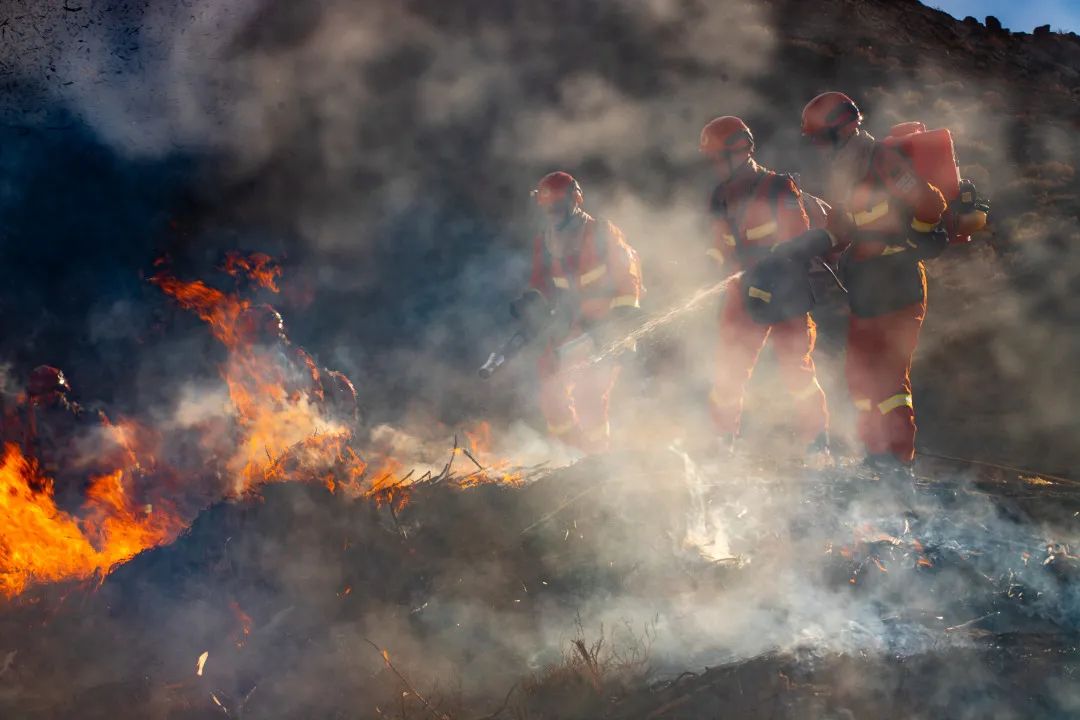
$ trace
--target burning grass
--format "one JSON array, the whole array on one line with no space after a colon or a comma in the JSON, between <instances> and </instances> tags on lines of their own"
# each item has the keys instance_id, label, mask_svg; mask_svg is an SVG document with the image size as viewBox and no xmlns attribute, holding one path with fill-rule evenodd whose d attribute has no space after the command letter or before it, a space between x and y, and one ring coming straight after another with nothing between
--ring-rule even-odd
<instances>
[{"instance_id":1,"label":"burning grass","mask_svg":"<svg viewBox=\"0 0 1080 720\"><path fill-rule=\"evenodd\" d=\"M367 497L400 512L415 484L436 481L465 488L491 483L517 484L521 476L490 453L490 427L482 424L467 432L468 445L456 445L441 472L409 473L400 458L361 451L355 428L332 413L319 383L318 369L304 352L289 345L283 334L268 345L251 328L252 303L238 294L215 289L201 280L183 281L171 275L162 263L151 281L184 308L198 315L228 352L220 371L230 401L219 417L201 428L207 478L187 477L159 460L170 439L155 429L130 418L115 423L102 416L100 427L95 428L93 467L105 469L88 479L79 509L59 508L54 496L55 478L44 477L35 461L13 444L5 447L0 474L0 512L6 519L0 530L0 595L11 597L24 592L31 584L98 578L144 550L172 541L204 507L220 499L256 494L267 484L291 481L315 483L352 498ZM222 270L238 280L276 292L280 269L269 256L229 254ZM473 466L457 473L453 462L459 455Z\"/></svg>"},{"instance_id":2,"label":"burning grass","mask_svg":"<svg viewBox=\"0 0 1080 720\"><path fill-rule=\"evenodd\" d=\"M0 712L26 718L75 716L198 718L224 712L270 718L690 718L714 716L804 718L880 715L954 718L960 708L998 706L1031 718L1071 701L1050 691L1080 664L1073 605L1075 557L1053 519L1043 529L1063 539L1047 544L1030 519L1002 494L989 506L981 494L994 484L925 487L919 517L906 517L874 494L873 481L846 470L808 476L778 467L707 479L714 522L723 522L742 563L711 563L684 545L685 517L698 507L679 461L662 455L576 465L517 486L496 483L468 489L439 471L412 484L405 506L335 491L314 483L271 483L259 495L210 507L172 545L152 549L118 568L94 592L62 588L63 604L49 588L34 589L0 614L0 655L17 649ZM1080 510L1080 494L1050 480L1056 504ZM1012 486L1018 496L1030 495L1030 482L1022 478ZM591 639L581 628L602 628Z\"/></svg>"}]
</instances>

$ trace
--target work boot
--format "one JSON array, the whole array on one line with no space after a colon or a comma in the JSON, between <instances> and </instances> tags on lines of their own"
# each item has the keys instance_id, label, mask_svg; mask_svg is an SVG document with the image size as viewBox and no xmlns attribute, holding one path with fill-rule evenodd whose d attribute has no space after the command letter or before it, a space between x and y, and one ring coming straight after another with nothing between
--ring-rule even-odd
<instances>
[{"instance_id":1,"label":"work boot","mask_svg":"<svg viewBox=\"0 0 1080 720\"><path fill-rule=\"evenodd\" d=\"M815 470L820 470L830 467L834 464L830 449L828 433L823 430L807 447L804 454L804 464L809 468Z\"/></svg>"}]
</instances>

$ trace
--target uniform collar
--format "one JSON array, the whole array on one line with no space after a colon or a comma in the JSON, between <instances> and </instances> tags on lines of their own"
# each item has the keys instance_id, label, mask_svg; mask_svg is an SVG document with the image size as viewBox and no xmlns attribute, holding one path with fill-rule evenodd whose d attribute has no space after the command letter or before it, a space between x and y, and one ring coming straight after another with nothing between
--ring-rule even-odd
<instances>
[{"instance_id":1,"label":"uniform collar","mask_svg":"<svg viewBox=\"0 0 1080 720\"><path fill-rule=\"evenodd\" d=\"M758 164L751 158L748 162L736 170L730 179L719 185L719 189L726 200L735 200L743 196L756 185L759 180L767 171L764 167Z\"/></svg>"},{"instance_id":2,"label":"uniform collar","mask_svg":"<svg viewBox=\"0 0 1080 720\"><path fill-rule=\"evenodd\" d=\"M570 257L579 253L584 235L582 231L586 223L591 217L582 210L578 208L562 227L558 229L547 228L544 239L549 251L554 256L560 256L556 251L554 240L558 239L562 249L561 257Z\"/></svg>"}]
</instances>

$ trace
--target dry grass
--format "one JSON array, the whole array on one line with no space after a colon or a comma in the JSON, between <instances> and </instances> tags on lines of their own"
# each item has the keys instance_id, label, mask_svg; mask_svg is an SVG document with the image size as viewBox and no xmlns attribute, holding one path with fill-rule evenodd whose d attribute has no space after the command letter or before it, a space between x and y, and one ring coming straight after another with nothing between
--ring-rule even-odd
<instances>
[{"instance_id":1,"label":"dry grass","mask_svg":"<svg viewBox=\"0 0 1080 720\"><path fill-rule=\"evenodd\" d=\"M1048 162L1033 164L1025 166L1023 170L1024 177L1044 179L1051 181L1059 181L1062 183L1071 181L1075 175L1075 171L1074 167L1068 164L1056 161L1048 161Z\"/></svg>"},{"instance_id":2,"label":"dry grass","mask_svg":"<svg viewBox=\"0 0 1080 720\"><path fill-rule=\"evenodd\" d=\"M570 642L561 662L548 667L524 681L517 699L509 710L514 720L542 720L558 718L562 720L594 720L604 715L604 710L616 699L641 686L649 674L649 656L655 637L655 624L648 624L639 631L627 624L609 633L602 626L595 640L588 641L579 622L577 637Z\"/></svg>"}]
</instances>

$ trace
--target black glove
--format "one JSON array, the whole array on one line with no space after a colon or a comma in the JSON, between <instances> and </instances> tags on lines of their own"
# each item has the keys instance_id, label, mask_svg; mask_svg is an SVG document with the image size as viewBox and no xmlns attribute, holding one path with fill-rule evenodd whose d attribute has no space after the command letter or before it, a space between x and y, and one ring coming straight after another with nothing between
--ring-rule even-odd
<instances>
[{"instance_id":1,"label":"black glove","mask_svg":"<svg viewBox=\"0 0 1080 720\"><path fill-rule=\"evenodd\" d=\"M542 293L535 289L531 289L510 303L510 312L512 317L520 322L524 333L528 337L534 337L544 330L550 323L553 317L553 309Z\"/></svg>"},{"instance_id":2,"label":"black glove","mask_svg":"<svg viewBox=\"0 0 1080 720\"><path fill-rule=\"evenodd\" d=\"M911 229L907 236L907 243L914 251L920 260L926 260L935 258L941 255L949 244L949 238L947 230L939 225L926 232L922 232Z\"/></svg>"},{"instance_id":3,"label":"black glove","mask_svg":"<svg viewBox=\"0 0 1080 720\"><path fill-rule=\"evenodd\" d=\"M980 196L974 183L972 180L964 178L959 182L958 213L962 213L974 211L980 211L988 214L990 210L990 202L988 198Z\"/></svg>"},{"instance_id":4,"label":"black glove","mask_svg":"<svg viewBox=\"0 0 1080 720\"><path fill-rule=\"evenodd\" d=\"M824 255L833 247L833 240L828 231L822 228L809 230L785 242L779 244L774 247L772 253L776 257L809 262L812 258Z\"/></svg>"}]
</instances>

